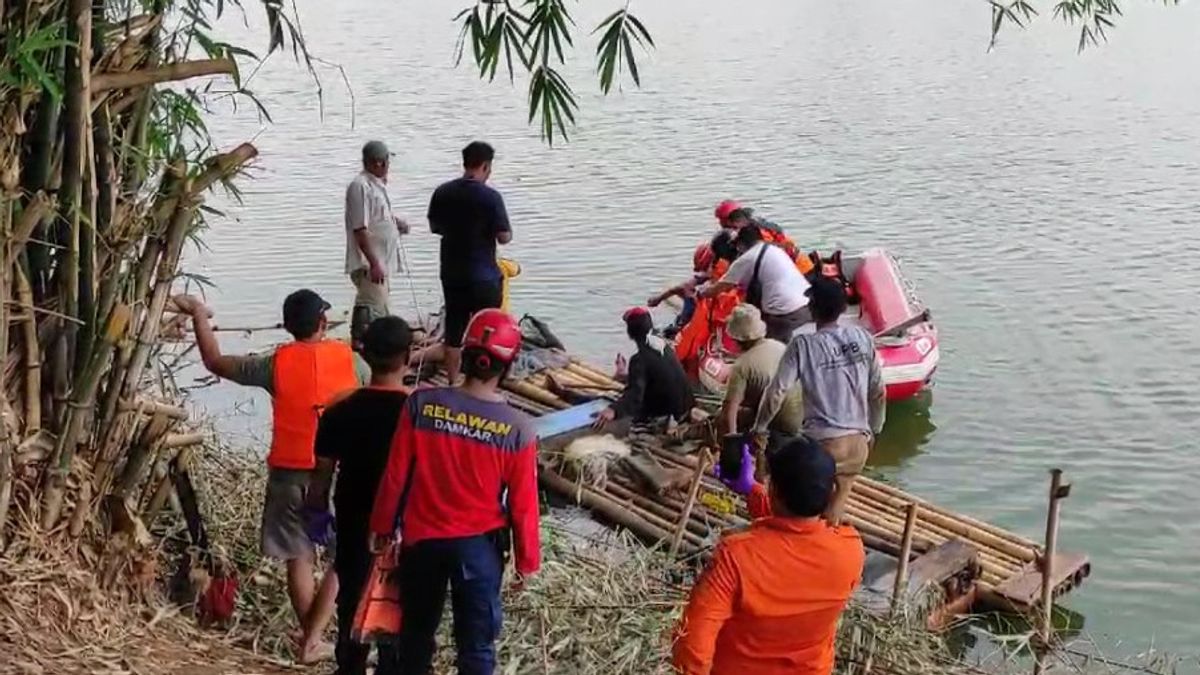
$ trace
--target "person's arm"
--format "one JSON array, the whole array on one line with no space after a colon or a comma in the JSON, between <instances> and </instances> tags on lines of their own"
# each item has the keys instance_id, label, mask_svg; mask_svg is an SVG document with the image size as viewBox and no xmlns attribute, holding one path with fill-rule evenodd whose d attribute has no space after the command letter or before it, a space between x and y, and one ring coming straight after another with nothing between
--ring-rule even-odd
<instances>
[{"instance_id":1,"label":"person's arm","mask_svg":"<svg viewBox=\"0 0 1200 675\"><path fill-rule=\"evenodd\" d=\"M738 283L724 279L708 284L698 291L698 296L704 298L711 298L717 296L734 289L738 288Z\"/></svg>"},{"instance_id":2,"label":"person's arm","mask_svg":"<svg viewBox=\"0 0 1200 675\"><path fill-rule=\"evenodd\" d=\"M767 490L762 483L756 482L746 498L748 512L753 519L768 517L772 516L773 512Z\"/></svg>"},{"instance_id":3,"label":"person's arm","mask_svg":"<svg viewBox=\"0 0 1200 675\"><path fill-rule=\"evenodd\" d=\"M799 346L801 340L793 340L788 346L781 361L777 372L763 394L756 415L752 431L756 434L766 434L770 425L778 413L792 387L796 386L799 374L801 356Z\"/></svg>"},{"instance_id":4,"label":"person's arm","mask_svg":"<svg viewBox=\"0 0 1200 675\"><path fill-rule=\"evenodd\" d=\"M537 485L537 442L535 439L519 451L509 466L509 475L506 479L508 486L508 496L510 515L515 542L514 546L515 554L514 564L517 572L521 577L527 577L535 573L540 567L540 541L538 496Z\"/></svg>"},{"instance_id":5,"label":"person's arm","mask_svg":"<svg viewBox=\"0 0 1200 675\"><path fill-rule=\"evenodd\" d=\"M722 404L721 417L723 421L725 433L729 434L738 433L738 415L745 398L746 384L745 373L735 362L731 376L726 388L726 393Z\"/></svg>"},{"instance_id":6,"label":"person's arm","mask_svg":"<svg viewBox=\"0 0 1200 675\"><path fill-rule=\"evenodd\" d=\"M329 500L333 476L340 452L340 445L344 437L343 432L338 428L339 412L337 406L331 405L319 419L314 448L317 464L310 478L308 490L305 497L305 505L314 510L327 511L329 507Z\"/></svg>"},{"instance_id":7,"label":"person's arm","mask_svg":"<svg viewBox=\"0 0 1200 675\"><path fill-rule=\"evenodd\" d=\"M197 298L190 296L177 296L174 301L181 311L191 315L196 342L203 364L208 371L222 379L238 380L240 356L222 354L219 343L211 323L211 311Z\"/></svg>"},{"instance_id":8,"label":"person's arm","mask_svg":"<svg viewBox=\"0 0 1200 675\"><path fill-rule=\"evenodd\" d=\"M868 380L868 396L869 422L872 434L876 436L882 431L886 417L886 394L882 376L881 358L872 346ZM868 338L873 345L873 338Z\"/></svg>"},{"instance_id":9,"label":"person's arm","mask_svg":"<svg viewBox=\"0 0 1200 675\"><path fill-rule=\"evenodd\" d=\"M401 414L393 440L386 467L378 488L370 520L370 532L379 537L388 537L395 531L401 503L415 458L415 431L412 418L415 403L414 399L410 397Z\"/></svg>"},{"instance_id":10,"label":"person's arm","mask_svg":"<svg viewBox=\"0 0 1200 675\"><path fill-rule=\"evenodd\" d=\"M706 675L710 672L716 648L717 639L725 623L732 617L734 600L737 594L739 585L736 564L725 546L719 545L709 567L697 581L676 632L672 663L677 672L683 675Z\"/></svg>"},{"instance_id":11,"label":"person's arm","mask_svg":"<svg viewBox=\"0 0 1200 675\"><path fill-rule=\"evenodd\" d=\"M611 407L618 417L636 415L641 411L646 389L646 376L644 361L640 355L635 354L630 360L625 389L620 397Z\"/></svg>"},{"instance_id":12,"label":"person's arm","mask_svg":"<svg viewBox=\"0 0 1200 675\"><path fill-rule=\"evenodd\" d=\"M439 236L444 234L444 225L442 221L440 191L440 187L432 194L427 211L427 219L429 223L431 233Z\"/></svg>"},{"instance_id":13,"label":"person's arm","mask_svg":"<svg viewBox=\"0 0 1200 675\"><path fill-rule=\"evenodd\" d=\"M498 192L494 192L494 197L492 225L496 242L501 245L508 245L512 240L512 231L505 205L502 197Z\"/></svg>"},{"instance_id":14,"label":"person's arm","mask_svg":"<svg viewBox=\"0 0 1200 675\"><path fill-rule=\"evenodd\" d=\"M753 260L751 256L743 254L733 261L720 279L709 284L699 291L698 296L706 298L710 298L740 287L748 282L747 278L752 272Z\"/></svg>"}]
</instances>

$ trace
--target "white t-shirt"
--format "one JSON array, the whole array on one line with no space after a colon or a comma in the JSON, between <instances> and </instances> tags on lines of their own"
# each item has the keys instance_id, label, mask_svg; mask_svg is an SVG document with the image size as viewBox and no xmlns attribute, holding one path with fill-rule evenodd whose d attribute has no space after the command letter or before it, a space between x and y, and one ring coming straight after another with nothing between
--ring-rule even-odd
<instances>
[{"instance_id":1,"label":"white t-shirt","mask_svg":"<svg viewBox=\"0 0 1200 675\"><path fill-rule=\"evenodd\" d=\"M763 246L767 247L759 269L758 278L762 292L762 310L764 314L787 315L806 306L808 300L805 294L810 285L789 255L779 247L762 242L749 249L732 263L721 281L734 282L743 290L747 289L753 276L756 263Z\"/></svg>"},{"instance_id":2,"label":"white t-shirt","mask_svg":"<svg viewBox=\"0 0 1200 675\"><path fill-rule=\"evenodd\" d=\"M377 259L384 269L393 272L399 272L399 234L384 181L366 171L362 171L346 188L344 214L346 237L345 274L369 266L354 237L354 232L365 227L368 234L368 241Z\"/></svg>"}]
</instances>

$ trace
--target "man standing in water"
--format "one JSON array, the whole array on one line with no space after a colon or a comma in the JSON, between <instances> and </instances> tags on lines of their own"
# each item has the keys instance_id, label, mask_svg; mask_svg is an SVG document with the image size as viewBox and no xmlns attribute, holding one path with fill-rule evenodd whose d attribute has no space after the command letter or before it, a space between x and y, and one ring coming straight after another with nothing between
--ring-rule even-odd
<instances>
[{"instance_id":1,"label":"man standing in water","mask_svg":"<svg viewBox=\"0 0 1200 675\"><path fill-rule=\"evenodd\" d=\"M393 213L387 189L387 182L391 153L382 141L370 141L362 147L362 170L348 185L345 195L344 216L346 235L345 273L349 275L356 291L351 323L351 338L356 350L360 348L363 332L373 319L389 314L388 299L390 290L389 275L399 270L400 250L400 234L408 234L409 226Z\"/></svg>"},{"instance_id":2,"label":"man standing in water","mask_svg":"<svg viewBox=\"0 0 1200 675\"><path fill-rule=\"evenodd\" d=\"M872 438L882 430L885 417L885 394L880 363L877 359L872 334L858 326L840 326L837 321L847 306L845 290L836 280L818 277L809 289L809 308L816 323L816 333L796 335L787 347L777 373L761 399L753 429L758 447L765 448L767 433L792 388L798 384L802 387L805 414L803 428L806 435L818 441L838 464L835 493L825 515L832 525L839 523L854 480L865 466Z\"/></svg>"},{"instance_id":3,"label":"man standing in water","mask_svg":"<svg viewBox=\"0 0 1200 675\"><path fill-rule=\"evenodd\" d=\"M283 305L283 326L295 339L264 355L223 355L210 321L211 311L197 298L183 295L173 300L180 310L192 316L196 342L205 368L217 376L247 386L261 387L272 396L272 437L267 462L269 468L261 530L263 554L286 564L288 595L301 629L310 623L323 624L327 617L309 617L313 606L328 607L337 588L336 576L328 575L320 590L327 598L314 602L316 591L314 581L315 550L303 511L305 495L316 460L314 449L319 417L325 406L338 395L367 382L369 369L344 342L325 338L329 305L312 290L300 289L287 296ZM301 649L297 660L307 663L312 657L311 650Z\"/></svg>"},{"instance_id":4,"label":"man standing in water","mask_svg":"<svg viewBox=\"0 0 1200 675\"><path fill-rule=\"evenodd\" d=\"M428 211L431 232L440 236L440 274L444 296L444 367L451 384L457 381L460 369L463 333L472 316L483 309L500 308L502 301L502 274L497 262L496 246L510 243L512 233L503 199L500 193L486 184L491 175L495 151L489 144L475 140L462 150L464 176L442 184L433 192Z\"/></svg>"},{"instance_id":5,"label":"man standing in water","mask_svg":"<svg viewBox=\"0 0 1200 675\"><path fill-rule=\"evenodd\" d=\"M502 625L501 586L510 530L514 540L517 581L534 573L541 564L537 486L537 437L528 418L508 405L498 387L520 349L521 334L515 319L497 309L486 309L474 315L464 333L463 385L414 390L405 403L369 521L375 551L381 550L381 541L399 530L402 549L399 577L402 618L398 647L401 675L424 675L429 672L449 584L452 598L454 640L457 651L457 671L464 675L490 675L496 666L495 643Z\"/></svg>"}]
</instances>

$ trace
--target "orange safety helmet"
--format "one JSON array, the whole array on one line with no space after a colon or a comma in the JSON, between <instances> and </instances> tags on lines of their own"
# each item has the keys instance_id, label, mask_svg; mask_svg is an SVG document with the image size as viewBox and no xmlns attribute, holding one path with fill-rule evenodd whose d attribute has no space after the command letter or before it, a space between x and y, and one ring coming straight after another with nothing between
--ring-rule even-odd
<instances>
[{"instance_id":1,"label":"orange safety helmet","mask_svg":"<svg viewBox=\"0 0 1200 675\"><path fill-rule=\"evenodd\" d=\"M479 311L472 317L466 329L463 341L463 348L480 348L494 358L506 364L512 362L520 347L522 336L518 323L513 317L498 309L490 308Z\"/></svg>"},{"instance_id":2,"label":"orange safety helmet","mask_svg":"<svg viewBox=\"0 0 1200 675\"><path fill-rule=\"evenodd\" d=\"M733 200L723 200L715 207L714 214L717 219L724 225L725 222L733 212L742 208L740 204Z\"/></svg>"},{"instance_id":3,"label":"orange safety helmet","mask_svg":"<svg viewBox=\"0 0 1200 675\"><path fill-rule=\"evenodd\" d=\"M712 247L709 242L704 242L697 246L694 253L693 264L693 268L695 272L700 272L707 271L715 261L715 255Z\"/></svg>"}]
</instances>

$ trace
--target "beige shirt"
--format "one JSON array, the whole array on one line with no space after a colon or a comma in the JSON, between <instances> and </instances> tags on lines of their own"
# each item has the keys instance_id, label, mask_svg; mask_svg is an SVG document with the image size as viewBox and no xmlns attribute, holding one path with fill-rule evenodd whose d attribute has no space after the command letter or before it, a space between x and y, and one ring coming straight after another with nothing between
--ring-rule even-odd
<instances>
[{"instance_id":1,"label":"beige shirt","mask_svg":"<svg viewBox=\"0 0 1200 675\"><path fill-rule=\"evenodd\" d=\"M762 397L775 375L786 348L784 344L772 339L764 339L736 359L727 387L727 395L743 394L742 406L753 412L758 410ZM804 420L803 394L801 387L794 387L787 395L770 426L771 430L790 435L801 434Z\"/></svg>"},{"instance_id":2,"label":"beige shirt","mask_svg":"<svg viewBox=\"0 0 1200 675\"><path fill-rule=\"evenodd\" d=\"M349 274L368 266L367 260L359 248L354 235L355 231L365 228L369 244L379 263L390 272L401 271L399 267L400 234L384 181L364 170L351 181L346 190L344 213L346 244L345 273Z\"/></svg>"}]
</instances>

